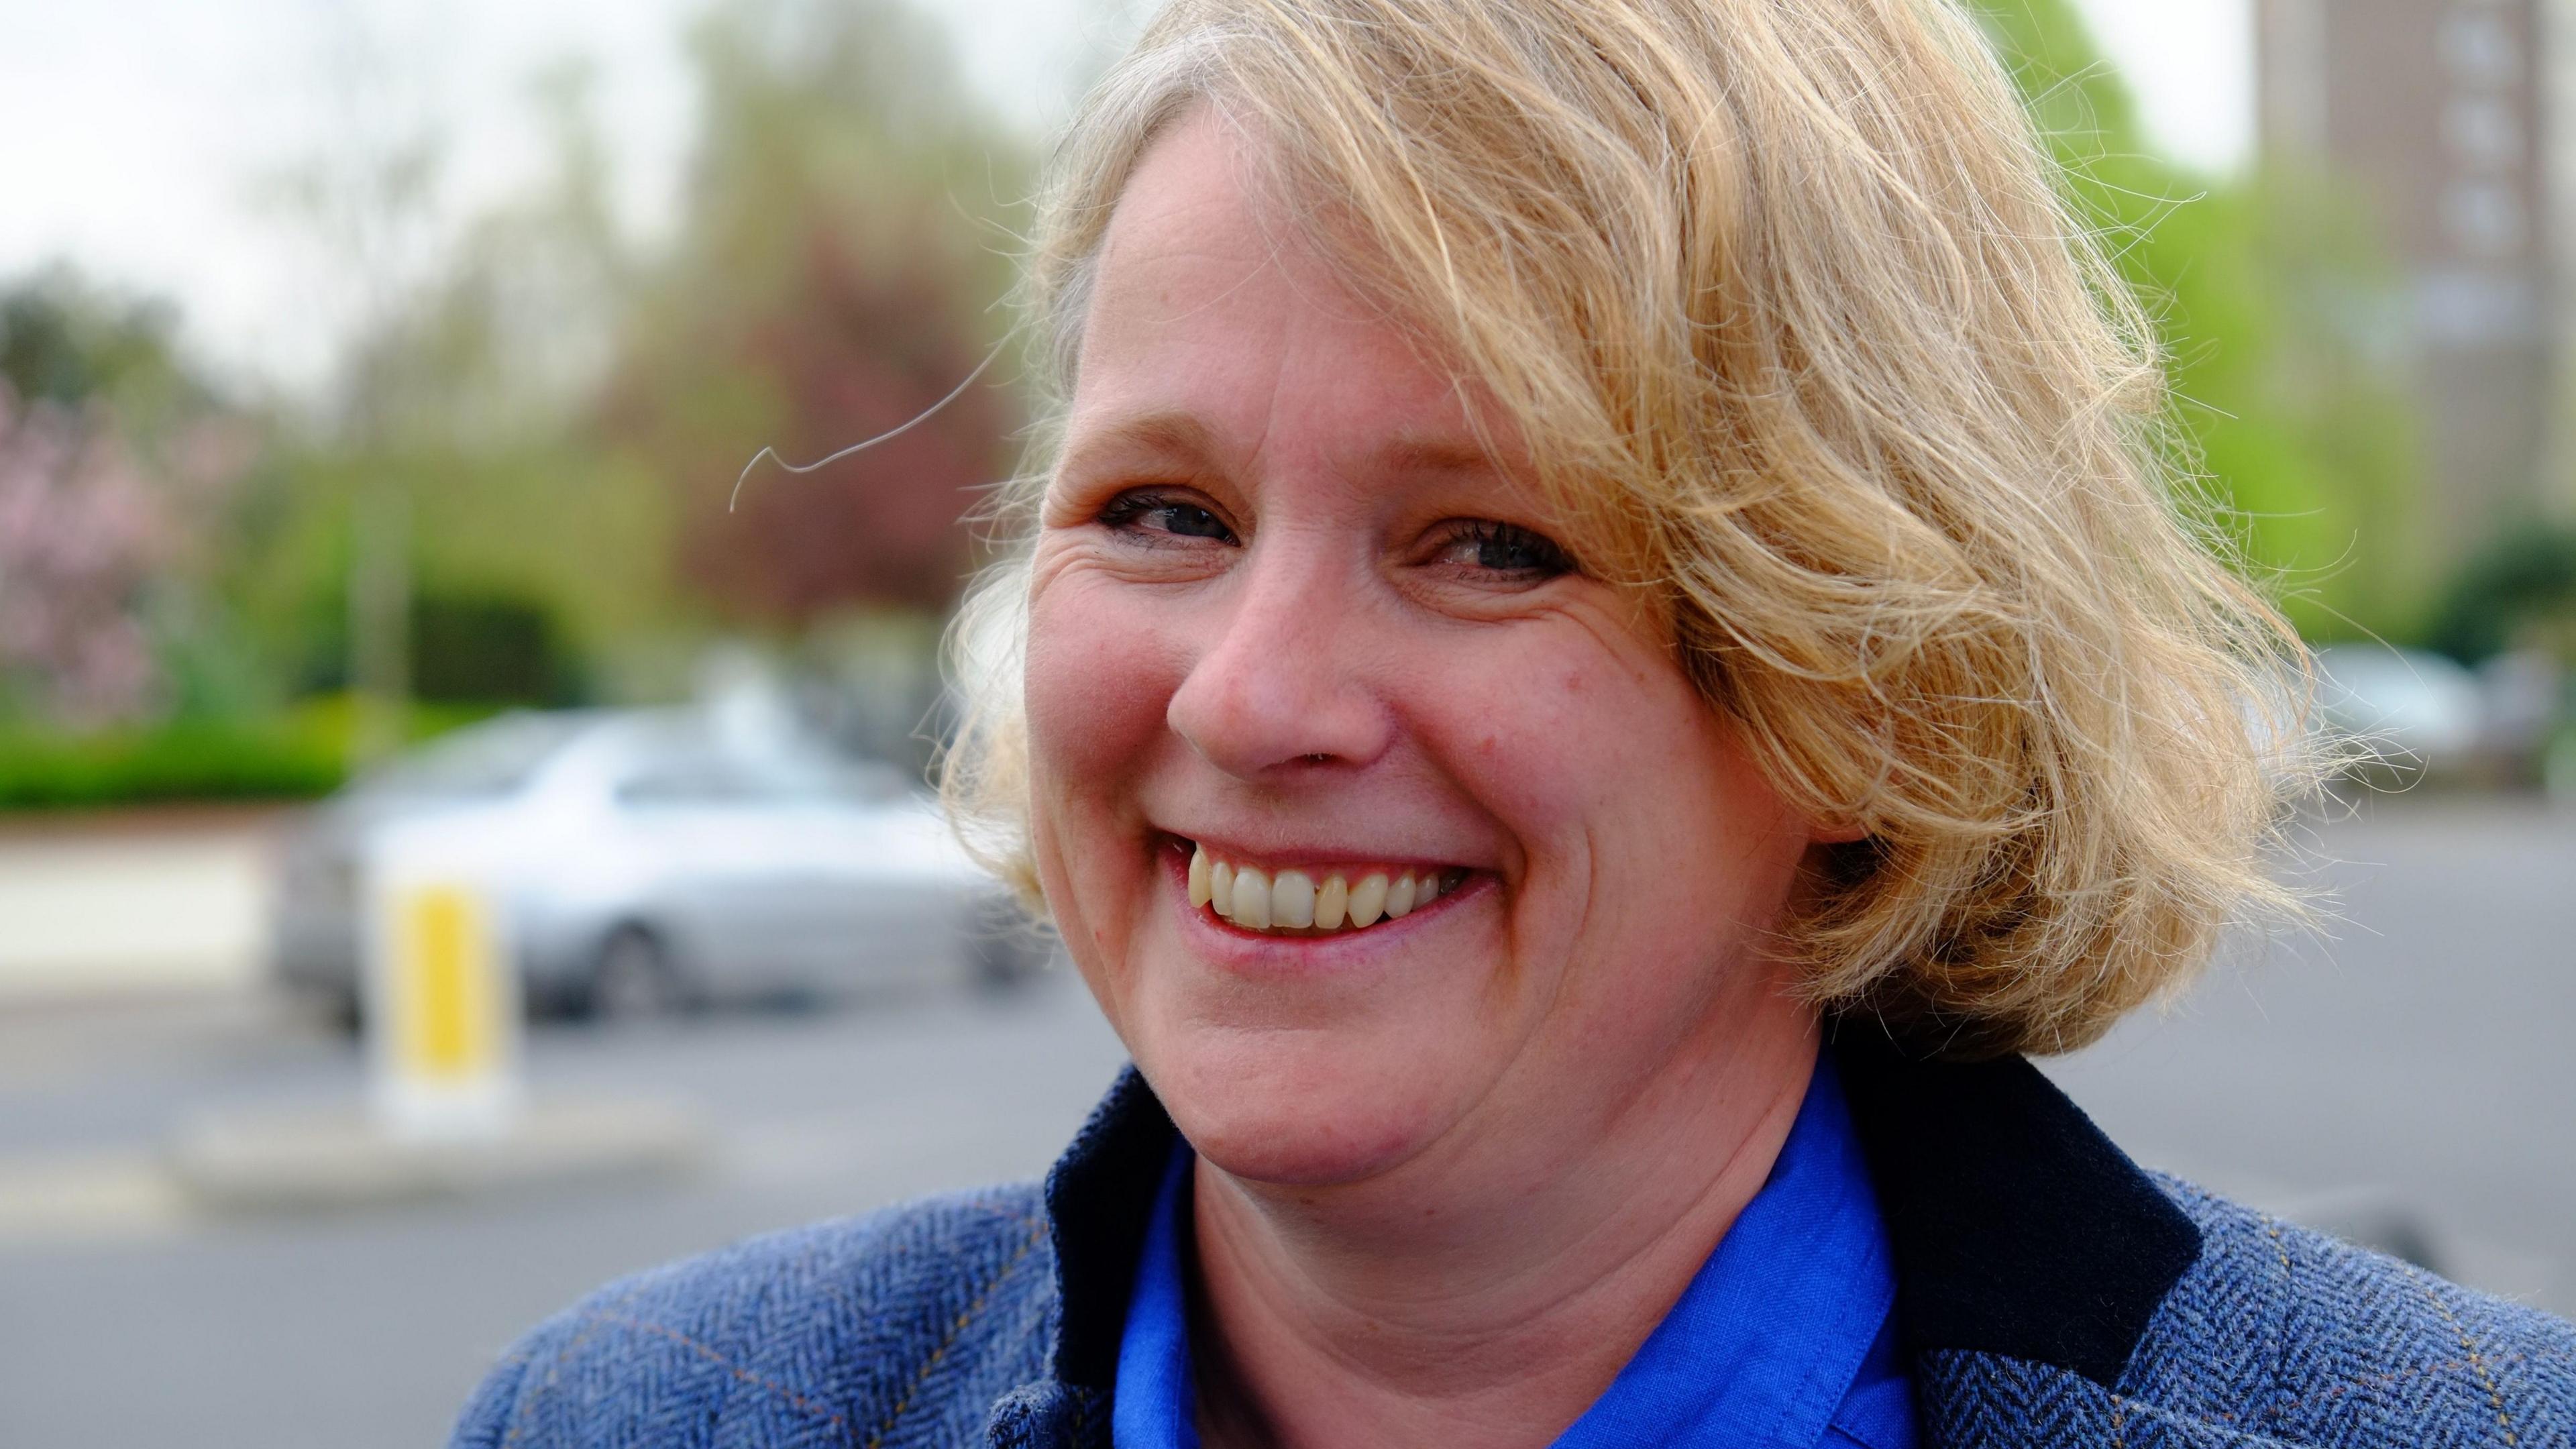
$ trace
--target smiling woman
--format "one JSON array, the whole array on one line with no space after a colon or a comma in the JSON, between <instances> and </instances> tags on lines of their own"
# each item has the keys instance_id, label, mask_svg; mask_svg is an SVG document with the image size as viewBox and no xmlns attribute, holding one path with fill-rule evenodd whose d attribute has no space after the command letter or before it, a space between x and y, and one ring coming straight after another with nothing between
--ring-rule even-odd
<instances>
[{"instance_id":1,"label":"smiling woman","mask_svg":"<svg viewBox=\"0 0 2576 1449\"><path fill-rule=\"evenodd\" d=\"M2077 1046L2193 970L2234 915L2285 902L2259 869L2277 814L2303 781L2259 717L2304 663L2279 619L2204 546L2161 452L2156 371L2138 313L2071 218L1975 24L1942 0L1177 0L1102 87L1060 153L1031 264L1033 314L1053 333L1058 423L1008 511L1024 542L981 582L958 633L972 711L947 779L960 827L1051 921L1134 1062L1045 1186L996 1188L793 1235L633 1281L537 1332L470 1408L459 1442L894 1443L1094 1446L2431 1444L2567 1435L2576 1334L2139 1171L2016 1054Z\"/></svg>"},{"instance_id":2,"label":"smiling woman","mask_svg":"<svg viewBox=\"0 0 2576 1449\"><path fill-rule=\"evenodd\" d=\"M1415 334L1367 303L1264 197L1243 135L1207 106L1179 116L1140 160L1103 240L1060 464L1048 480L1026 576L1007 585L1025 603L1029 845L1046 900L1102 1006L1200 1154L1248 1182L1356 1185L1393 1203L1431 1185L1460 1212L1510 1211L1532 1233L1580 1229L1533 1214L1533 1194L1600 1152L1605 1131L1682 1150L1662 1159L1696 1176L1726 1162L1747 1126L1734 1111L1622 1112L1641 1086L1677 1074L1713 1100L1738 1098L1784 1133L1812 1054L1813 1020L1764 950L1806 852L1826 832L1796 817L1673 658L1640 594L1585 572L1557 537L1566 525L1508 441L1489 450L1456 373L1426 358ZM1486 1255L1493 1240L1455 1217L1443 1229L1455 1253ZM1337 929L1316 929L1314 891L1340 882ZM1508 1155L1464 1150L1508 1127L1530 1139ZM1415 1272L1446 1271L1411 1239L1400 1244ZM1722 1208L1699 1181L1656 1188Z\"/></svg>"},{"instance_id":3,"label":"smiling woman","mask_svg":"<svg viewBox=\"0 0 2576 1449\"><path fill-rule=\"evenodd\" d=\"M2192 970L2228 919L2285 902L2261 871L2266 830L2303 781L2238 727L2298 673L2296 638L2222 563L2169 456L2150 327L2060 198L2011 92L1970 21L1942 5L1571 6L1564 24L1481 4L1323 18L1263 5L1171 11L1104 87L1063 149L1031 268L1030 312L1048 329L1060 400L1053 463L1024 479L1016 517L1066 507L1076 486L1150 482L1223 525L1222 502L1180 480L1231 473L1290 416L1224 419L1202 396L1320 360L1331 381L1387 410L1330 462L1362 491L1407 471L1515 501L1516 515L1480 505L1445 523L1552 546L1721 712L1803 816L1839 826L1846 845L1813 861L1843 888L1806 893L1777 934L1811 1000L1868 1004L1974 1050L2069 1050ZM968 609L974 722L951 767L951 798L997 865L1036 899L1018 668L1034 597L1026 558L997 568ZM1298 326L1259 346L1208 317L1238 286L1269 275ZM1231 167L1167 155L1188 120L1231 137Z\"/></svg>"}]
</instances>

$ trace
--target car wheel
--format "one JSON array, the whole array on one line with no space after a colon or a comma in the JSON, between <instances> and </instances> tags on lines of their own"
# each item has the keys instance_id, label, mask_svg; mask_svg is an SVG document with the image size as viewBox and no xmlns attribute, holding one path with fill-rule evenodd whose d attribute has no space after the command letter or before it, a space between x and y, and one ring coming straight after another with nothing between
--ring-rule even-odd
<instances>
[{"instance_id":1,"label":"car wheel","mask_svg":"<svg viewBox=\"0 0 2576 1449\"><path fill-rule=\"evenodd\" d=\"M693 996L663 940L642 926L626 925L611 932L600 947L589 985L588 1004L592 1015L608 1020L639 1020L680 1014L694 1004Z\"/></svg>"},{"instance_id":2,"label":"car wheel","mask_svg":"<svg viewBox=\"0 0 2576 1449\"><path fill-rule=\"evenodd\" d=\"M354 1040L364 1036L365 1013L360 994L353 990L331 992L322 1003L322 1018L328 1029L336 1035Z\"/></svg>"}]
</instances>

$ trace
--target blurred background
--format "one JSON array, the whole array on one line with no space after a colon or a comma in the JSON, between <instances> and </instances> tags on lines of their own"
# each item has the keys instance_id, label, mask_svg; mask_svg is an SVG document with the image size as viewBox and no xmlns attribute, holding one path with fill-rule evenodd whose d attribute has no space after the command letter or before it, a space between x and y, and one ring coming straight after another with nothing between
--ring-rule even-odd
<instances>
[{"instance_id":1,"label":"blurred background","mask_svg":"<svg viewBox=\"0 0 2576 1449\"><path fill-rule=\"evenodd\" d=\"M1122 1059L1074 981L945 841L922 783L948 712L934 644L981 545L968 515L1014 461L1028 405L1009 335L1012 250L1045 138L1145 16L1146 0L119 0L79 7L0 0L0 1445L377 1446L430 1443L514 1333L604 1278L747 1234L1045 1167ZM2576 1312L2576 709L2576 7L2559 0L1978 0L2093 216L2164 328L2199 485L2324 659L2323 716L2380 741L2284 868L2331 895L2322 934L2241 941L2188 1001L2049 1068L2140 1158L2529 1303ZM493 1057L526 1112L509 1148L407 1141L369 1116L389 1060L367 980L370 863L428 823L477 850L502 910L510 1018ZM917 418L1000 349L993 370L899 440L806 476L742 467L764 445L801 462Z\"/></svg>"}]
</instances>

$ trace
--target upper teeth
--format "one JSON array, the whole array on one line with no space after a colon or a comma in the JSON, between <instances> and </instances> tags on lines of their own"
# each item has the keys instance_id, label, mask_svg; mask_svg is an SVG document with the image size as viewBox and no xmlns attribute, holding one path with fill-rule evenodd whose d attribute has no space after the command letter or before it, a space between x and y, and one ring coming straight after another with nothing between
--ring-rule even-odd
<instances>
[{"instance_id":1,"label":"upper teeth","mask_svg":"<svg viewBox=\"0 0 2576 1449\"><path fill-rule=\"evenodd\" d=\"M1319 873L1290 868L1271 874L1255 866L1237 866L1211 856L1204 846L1195 847L1188 873L1188 891L1192 906L1208 908L1242 928L1264 931L1285 930L1333 931L1364 928L1382 919L1398 919L1436 898L1445 889L1441 871L1375 870L1363 872L1355 884L1345 872Z\"/></svg>"}]
</instances>

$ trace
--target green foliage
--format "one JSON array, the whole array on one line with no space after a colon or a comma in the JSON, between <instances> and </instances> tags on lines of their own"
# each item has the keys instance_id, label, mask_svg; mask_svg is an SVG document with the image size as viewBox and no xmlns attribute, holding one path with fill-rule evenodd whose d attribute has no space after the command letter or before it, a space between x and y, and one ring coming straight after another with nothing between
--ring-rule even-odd
<instances>
[{"instance_id":1,"label":"green foliage","mask_svg":"<svg viewBox=\"0 0 2576 1449\"><path fill-rule=\"evenodd\" d=\"M184 719L149 727L69 734L22 725L0 726L0 811L91 809L196 801L296 800L324 796L346 781L354 714L345 695L313 699L291 711L252 719ZM448 705L415 710L409 728L415 742L491 716L488 705Z\"/></svg>"},{"instance_id":2,"label":"green foliage","mask_svg":"<svg viewBox=\"0 0 2576 1449\"><path fill-rule=\"evenodd\" d=\"M0 717L47 719L66 726L140 722L222 697L238 682L240 655L219 585L230 515L264 441L258 420L224 408L176 347L168 309L118 298L57 267L0 286L0 613L13 627L0 631Z\"/></svg>"},{"instance_id":3,"label":"green foliage","mask_svg":"<svg viewBox=\"0 0 2576 1449\"><path fill-rule=\"evenodd\" d=\"M587 702L590 691L584 667L550 608L542 599L505 591L452 591L435 589L416 592L411 600L409 644L414 699L433 705L566 707ZM331 692L347 689L346 609L339 599L327 599L309 628L311 646L301 683L309 689Z\"/></svg>"},{"instance_id":4,"label":"green foliage","mask_svg":"<svg viewBox=\"0 0 2576 1449\"><path fill-rule=\"evenodd\" d=\"M732 0L692 30L702 129L675 238L648 253L621 235L609 204L612 149L591 119L585 71L569 65L540 78L538 109L555 161L543 183L479 221L433 284L363 341L347 372L353 392L340 427L314 433L262 487L255 525L236 550L242 618L296 661L342 647L355 502L372 488L407 497L413 587L427 597L507 597L544 614L563 654L596 664L724 623L796 630L851 606L943 607L971 562L958 516L1005 467L1021 415L1007 391L983 387L888 447L811 478L770 470L752 478L739 512L727 508L736 474L763 445L809 458L912 420L971 372L1008 325L996 305L1012 280L999 223L1028 180L1025 148L972 107L932 19L894 0ZM435 694L444 646L419 638L414 683Z\"/></svg>"},{"instance_id":5,"label":"green foliage","mask_svg":"<svg viewBox=\"0 0 2576 1449\"><path fill-rule=\"evenodd\" d=\"M2567 657L2576 656L2576 532L2576 530L2533 525L2509 529L2459 571L2448 590L2429 636L2433 648L2472 665L2516 645L2537 644Z\"/></svg>"},{"instance_id":6,"label":"green foliage","mask_svg":"<svg viewBox=\"0 0 2576 1449\"><path fill-rule=\"evenodd\" d=\"M541 705L568 705L579 701L584 691L572 660L566 654L551 615L541 606L506 594L417 597L413 610L414 687L418 698L435 701L511 702Z\"/></svg>"},{"instance_id":7,"label":"green foliage","mask_svg":"<svg viewBox=\"0 0 2576 1449\"><path fill-rule=\"evenodd\" d=\"M2252 574L2273 587L2302 631L2324 639L2362 633L2405 636L2418 631L2430 569L2413 512L2422 494L2414 413L2383 322L2394 294L2355 214L2329 187L2275 170L2221 183L2194 176L2147 151L2129 94L2092 44L2067 0L1981 0L1990 30L2065 173L2077 211L2101 233L2127 283L2145 300L2158 322L2176 414L2191 449L2184 462L2204 479Z\"/></svg>"},{"instance_id":8,"label":"green foliage","mask_svg":"<svg viewBox=\"0 0 2576 1449\"><path fill-rule=\"evenodd\" d=\"M175 316L167 306L118 298L88 283L66 268L53 268L0 287L0 375L19 398L76 407L95 400L111 404L136 427L161 423L181 408L202 409L208 390L183 364L174 340Z\"/></svg>"},{"instance_id":9,"label":"green foliage","mask_svg":"<svg viewBox=\"0 0 2576 1449\"><path fill-rule=\"evenodd\" d=\"M0 734L0 809L96 807L185 800L291 799L323 795L342 782L344 763L341 743L310 727L198 721L147 729L71 734L14 729Z\"/></svg>"},{"instance_id":10,"label":"green foliage","mask_svg":"<svg viewBox=\"0 0 2576 1449\"><path fill-rule=\"evenodd\" d=\"M568 64L539 77L533 102L554 163L539 184L483 214L424 290L388 309L380 328L359 340L347 370L345 407L298 438L280 466L260 478L231 557L232 590L246 628L264 641L290 686L340 688L347 682L350 578L363 499L388 492L402 501L403 558L428 615L451 617L460 600L504 604L521 619L522 642L501 650L485 628L455 630L413 611L412 684L428 700L477 695L547 702L588 693L592 659L670 628L688 612L671 583L669 505L657 479L599 441L593 401L633 297L627 277L634 264L610 214L607 148L590 116L587 70ZM494 677L496 658L534 652L544 658Z\"/></svg>"},{"instance_id":11,"label":"green foliage","mask_svg":"<svg viewBox=\"0 0 2576 1449\"><path fill-rule=\"evenodd\" d=\"M911 421L963 379L1007 333L1009 222L1032 172L1024 143L975 107L933 18L899 0L723 0L691 31L702 131L676 237L648 252L621 233L611 204L614 146L592 119L587 68L568 63L536 79L533 108L555 164L536 186L482 216L412 293L388 291L382 260L418 204L438 138L410 135L398 151L326 157L288 178L290 198L369 305L327 410L255 422L218 496L185 516L183 556L154 560L121 610L162 656L164 682L125 726L71 738L24 727L6 734L0 800L58 802L308 793L337 780L352 732L284 701L348 685L349 592L360 530L409 574L412 686L434 721L445 702L567 703L644 669L666 683L715 622L801 630L859 608L941 609L972 562L959 515L1006 468L1022 412L1007 388L981 387L890 447L809 479L772 471L753 479L739 515L725 507L736 473L763 444L810 457ZM147 469L175 453L214 396L178 355L168 312L119 300L58 271L0 292L0 375L28 397L110 406Z\"/></svg>"},{"instance_id":12,"label":"green foliage","mask_svg":"<svg viewBox=\"0 0 2576 1449\"><path fill-rule=\"evenodd\" d=\"M661 479L677 513L676 566L689 590L729 622L798 629L849 607L945 608L972 561L960 517L1006 469L1021 415L1015 399L990 384L972 389L897 440L812 475L755 471L736 506L732 491L744 464L765 445L794 460L814 459L919 418L975 370L1008 328L1000 303L1012 284L1007 225L1031 169L1022 145L973 108L931 20L893 0L740 0L714 9L692 35L705 119L676 247L644 280L603 417L626 456Z\"/></svg>"}]
</instances>

